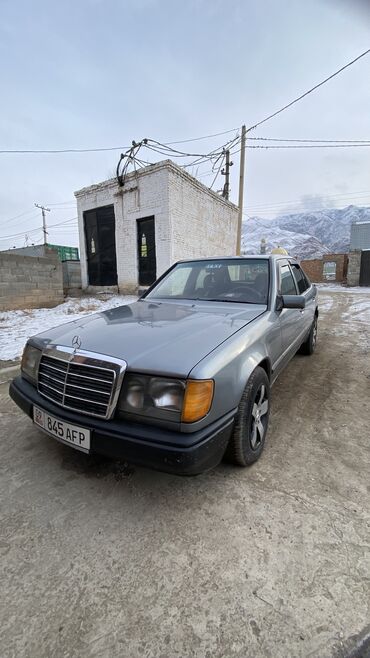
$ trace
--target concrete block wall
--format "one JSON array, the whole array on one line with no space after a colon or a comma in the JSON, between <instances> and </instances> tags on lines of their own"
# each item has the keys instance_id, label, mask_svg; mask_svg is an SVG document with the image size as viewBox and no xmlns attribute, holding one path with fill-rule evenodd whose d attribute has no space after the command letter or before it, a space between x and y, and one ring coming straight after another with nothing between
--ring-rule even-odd
<instances>
[{"instance_id":1,"label":"concrete block wall","mask_svg":"<svg viewBox=\"0 0 370 658\"><path fill-rule=\"evenodd\" d=\"M327 254L321 259L310 259L301 261L301 266L313 283L328 282L323 273L324 262L336 262L336 275L335 282L344 282L347 276L348 254Z\"/></svg>"},{"instance_id":2,"label":"concrete block wall","mask_svg":"<svg viewBox=\"0 0 370 658\"><path fill-rule=\"evenodd\" d=\"M41 258L0 252L0 311L31 308L52 307L64 301L62 266L57 255L53 252L48 251L48 256Z\"/></svg>"},{"instance_id":3,"label":"concrete block wall","mask_svg":"<svg viewBox=\"0 0 370 658\"><path fill-rule=\"evenodd\" d=\"M63 289L65 295L72 295L78 294L82 290L81 273L81 265L79 260L70 260L62 262L63 282Z\"/></svg>"},{"instance_id":4,"label":"concrete block wall","mask_svg":"<svg viewBox=\"0 0 370 658\"><path fill-rule=\"evenodd\" d=\"M197 258L223 255L227 256L236 255L236 245L238 210L234 204L226 201L197 181L182 170L175 168L169 170L169 210L171 226L171 262L187 258Z\"/></svg>"},{"instance_id":5,"label":"concrete block wall","mask_svg":"<svg viewBox=\"0 0 370 658\"><path fill-rule=\"evenodd\" d=\"M361 250L354 250L349 253L348 261L347 282L348 286L358 286L360 278L361 258L362 253Z\"/></svg>"}]
</instances>

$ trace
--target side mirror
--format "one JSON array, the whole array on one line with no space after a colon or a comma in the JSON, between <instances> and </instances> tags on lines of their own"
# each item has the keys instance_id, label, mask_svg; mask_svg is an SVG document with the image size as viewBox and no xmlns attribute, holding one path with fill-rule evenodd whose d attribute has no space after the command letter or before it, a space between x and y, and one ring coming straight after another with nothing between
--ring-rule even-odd
<instances>
[{"instance_id":1,"label":"side mirror","mask_svg":"<svg viewBox=\"0 0 370 658\"><path fill-rule=\"evenodd\" d=\"M281 295L283 296L278 296L277 301L276 310L282 310L283 308L292 309L305 309L305 297L301 295Z\"/></svg>"}]
</instances>

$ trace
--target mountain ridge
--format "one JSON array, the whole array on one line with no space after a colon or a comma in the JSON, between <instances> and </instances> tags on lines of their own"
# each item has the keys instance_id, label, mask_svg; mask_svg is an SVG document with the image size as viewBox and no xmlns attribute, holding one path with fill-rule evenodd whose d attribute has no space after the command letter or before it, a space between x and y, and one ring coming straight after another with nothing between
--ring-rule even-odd
<instances>
[{"instance_id":1,"label":"mountain ridge","mask_svg":"<svg viewBox=\"0 0 370 658\"><path fill-rule=\"evenodd\" d=\"M370 221L370 207L350 205L344 208L329 208L316 211L282 214L273 219L269 219L258 217L251 217L243 222L242 231L242 252L246 254L260 253L261 238L266 239L267 252L278 246L284 247L290 255L300 258L321 258L324 254L335 253L348 253L350 244L350 228L352 223L362 221Z\"/></svg>"}]
</instances>

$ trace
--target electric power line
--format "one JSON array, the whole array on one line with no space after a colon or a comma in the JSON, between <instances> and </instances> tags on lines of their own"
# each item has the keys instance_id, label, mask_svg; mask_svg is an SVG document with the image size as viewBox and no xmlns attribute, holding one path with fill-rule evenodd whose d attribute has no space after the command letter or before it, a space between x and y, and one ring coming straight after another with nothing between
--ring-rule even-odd
<instances>
[{"instance_id":1,"label":"electric power line","mask_svg":"<svg viewBox=\"0 0 370 658\"><path fill-rule=\"evenodd\" d=\"M370 147L370 142L368 143L344 144L303 144L267 145L269 146L261 145L247 145L246 148L253 149L299 149L330 148L349 148L366 147Z\"/></svg>"},{"instance_id":2,"label":"electric power line","mask_svg":"<svg viewBox=\"0 0 370 658\"><path fill-rule=\"evenodd\" d=\"M323 85L329 81L363 57L370 53L370 49L368 49L329 76L301 95L278 110L264 118L252 126L247 129L247 133L248 132L255 129L259 126L281 113Z\"/></svg>"},{"instance_id":3,"label":"electric power line","mask_svg":"<svg viewBox=\"0 0 370 658\"><path fill-rule=\"evenodd\" d=\"M348 143L352 144L361 143L370 143L370 139L362 140L351 140L343 139L345 140L339 139L334 140L320 139L295 139L287 138L289 139L279 138L255 137L247 137L246 139L250 141L265 141L282 142L315 143Z\"/></svg>"},{"instance_id":4,"label":"electric power line","mask_svg":"<svg viewBox=\"0 0 370 658\"><path fill-rule=\"evenodd\" d=\"M125 151L132 147L125 145L127 146L98 147L84 148L47 149L1 149L0 154L46 154L69 153L85 153L94 152ZM213 134L205 135L199 137L186 139L184 140L172 141L164 143L165 146L169 146L177 144L193 142L211 138L234 132L238 129L235 128Z\"/></svg>"},{"instance_id":5,"label":"electric power line","mask_svg":"<svg viewBox=\"0 0 370 658\"><path fill-rule=\"evenodd\" d=\"M44 227L36 227L38 228L30 229L26 229L22 232L10 235L0 237L0 240L4 240L13 238L21 236L24 236L26 233L29 234L37 232L44 229L42 228ZM76 217L70 219L59 223L53 224L48 226L48 230L49 229L57 227L74 222L78 218ZM67 227L68 229L73 227L73 223L72 225Z\"/></svg>"},{"instance_id":6,"label":"electric power line","mask_svg":"<svg viewBox=\"0 0 370 658\"><path fill-rule=\"evenodd\" d=\"M1 223L6 224L16 220L26 215L30 215L31 216L27 218L27 221L31 219L37 215L38 216L39 216L39 212L35 212L34 208L30 210L20 213L20 214L13 217L6 219Z\"/></svg>"},{"instance_id":7,"label":"electric power line","mask_svg":"<svg viewBox=\"0 0 370 658\"><path fill-rule=\"evenodd\" d=\"M2 241L7 239L11 239L16 237L23 236L27 233L28 235L32 233L35 233L39 231L42 231L42 227L40 227L33 229L29 230L25 230L19 233L11 235L1 237L0 240Z\"/></svg>"}]
</instances>

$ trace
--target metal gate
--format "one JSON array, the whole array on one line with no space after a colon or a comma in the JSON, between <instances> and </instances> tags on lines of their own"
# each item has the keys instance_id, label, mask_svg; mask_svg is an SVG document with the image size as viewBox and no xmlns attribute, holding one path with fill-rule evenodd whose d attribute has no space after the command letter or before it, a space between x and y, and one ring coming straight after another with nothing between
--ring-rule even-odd
<instances>
[{"instance_id":1,"label":"metal gate","mask_svg":"<svg viewBox=\"0 0 370 658\"><path fill-rule=\"evenodd\" d=\"M148 286L154 282L156 278L156 257L155 234L154 216L151 217L143 218L137 220L138 252L139 278L139 285Z\"/></svg>"},{"instance_id":2,"label":"metal gate","mask_svg":"<svg viewBox=\"0 0 370 658\"><path fill-rule=\"evenodd\" d=\"M360 278L359 282L360 286L370 286L370 250L364 250L361 254Z\"/></svg>"},{"instance_id":3,"label":"metal gate","mask_svg":"<svg viewBox=\"0 0 370 658\"><path fill-rule=\"evenodd\" d=\"M89 285L100 286L113 286L117 284L116 246L115 237L115 224L114 205L97 208L84 212L84 219L88 268Z\"/></svg>"}]
</instances>

